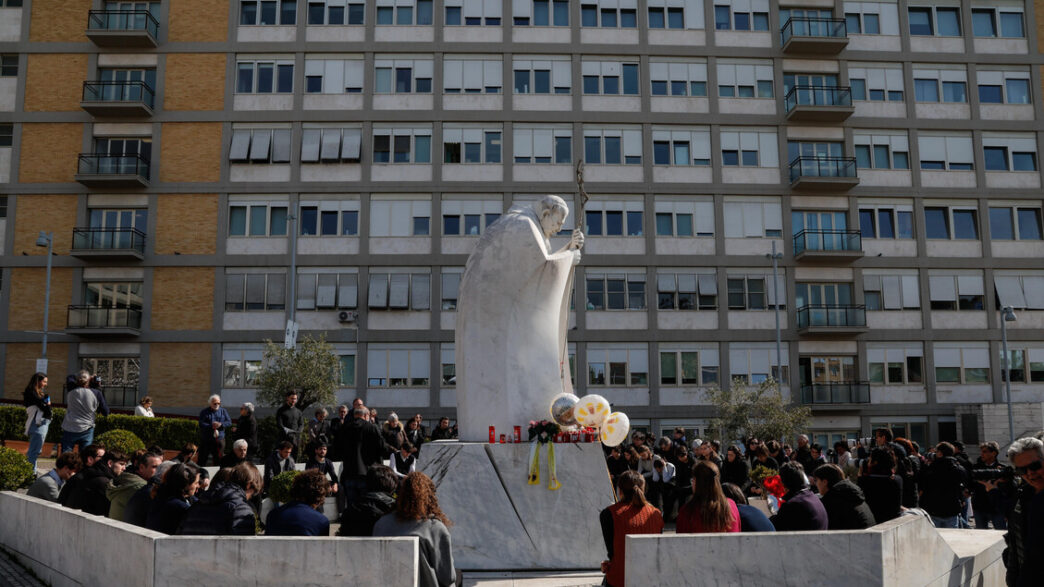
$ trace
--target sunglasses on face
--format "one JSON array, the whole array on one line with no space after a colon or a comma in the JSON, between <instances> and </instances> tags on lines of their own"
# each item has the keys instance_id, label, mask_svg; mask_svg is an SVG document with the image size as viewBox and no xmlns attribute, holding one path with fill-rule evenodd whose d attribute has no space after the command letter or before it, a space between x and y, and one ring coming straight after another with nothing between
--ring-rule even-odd
<instances>
[{"instance_id":1,"label":"sunglasses on face","mask_svg":"<svg viewBox=\"0 0 1044 587\"><path fill-rule=\"evenodd\" d=\"M1044 461L1038 460L1032 462L1025 466L1021 467L1015 467L1015 470L1018 475L1024 475L1028 472L1036 472L1041 470L1044 466Z\"/></svg>"}]
</instances>

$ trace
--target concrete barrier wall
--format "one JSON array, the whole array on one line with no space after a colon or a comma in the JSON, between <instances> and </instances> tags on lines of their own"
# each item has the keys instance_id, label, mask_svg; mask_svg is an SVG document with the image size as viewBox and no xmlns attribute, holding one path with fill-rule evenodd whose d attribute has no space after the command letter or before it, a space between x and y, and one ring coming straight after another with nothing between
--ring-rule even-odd
<instances>
[{"instance_id":1,"label":"concrete barrier wall","mask_svg":"<svg viewBox=\"0 0 1044 587\"><path fill-rule=\"evenodd\" d=\"M159 586L181 586L189 584L306 584L312 586L341 586L347 584L378 587L413 587L418 579L419 546L417 538L203 537L171 536L69 509L53 503L10 492L0 492L0 547L12 553L42 579L54 587L110 585Z\"/></svg>"}]
</instances>

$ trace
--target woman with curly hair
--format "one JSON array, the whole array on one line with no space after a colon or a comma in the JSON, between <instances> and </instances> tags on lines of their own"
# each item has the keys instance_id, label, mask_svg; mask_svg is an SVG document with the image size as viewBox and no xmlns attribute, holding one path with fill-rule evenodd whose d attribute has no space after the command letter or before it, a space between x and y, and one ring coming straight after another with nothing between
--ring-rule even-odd
<instances>
[{"instance_id":1,"label":"woman with curly hair","mask_svg":"<svg viewBox=\"0 0 1044 587\"><path fill-rule=\"evenodd\" d=\"M453 560L450 534L447 526L453 525L439 507L434 483L425 473L413 472L406 475L399 486L395 511L382 517L374 526L373 536L414 536L419 537L421 560L418 585L422 587L455 587L457 577Z\"/></svg>"}]
</instances>

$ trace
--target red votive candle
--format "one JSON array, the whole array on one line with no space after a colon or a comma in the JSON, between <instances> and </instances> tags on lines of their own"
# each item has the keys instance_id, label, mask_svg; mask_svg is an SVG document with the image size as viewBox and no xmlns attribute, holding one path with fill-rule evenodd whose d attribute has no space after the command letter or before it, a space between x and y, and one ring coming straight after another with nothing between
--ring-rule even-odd
<instances>
[{"instance_id":1,"label":"red votive candle","mask_svg":"<svg viewBox=\"0 0 1044 587\"><path fill-rule=\"evenodd\" d=\"M521 426L514 426L514 442L516 443L520 443L521 441Z\"/></svg>"},{"instance_id":2,"label":"red votive candle","mask_svg":"<svg viewBox=\"0 0 1044 587\"><path fill-rule=\"evenodd\" d=\"M495 427L490 425L489 430L489 443L494 443L496 442L495 431Z\"/></svg>"}]
</instances>

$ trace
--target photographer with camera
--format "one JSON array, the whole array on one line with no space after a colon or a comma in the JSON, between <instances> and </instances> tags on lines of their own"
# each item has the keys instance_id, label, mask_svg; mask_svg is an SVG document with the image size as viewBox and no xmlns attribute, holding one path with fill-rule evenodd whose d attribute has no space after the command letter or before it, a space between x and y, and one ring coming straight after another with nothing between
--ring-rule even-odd
<instances>
[{"instance_id":1,"label":"photographer with camera","mask_svg":"<svg viewBox=\"0 0 1044 587\"><path fill-rule=\"evenodd\" d=\"M970 474L972 481L972 506L976 529L988 529L991 523L994 529L1003 530L1008 527L1005 516L1013 501L1014 481L1014 473L1013 469L998 462L999 446L997 442L990 441L980 444L980 456L971 468Z\"/></svg>"}]
</instances>

